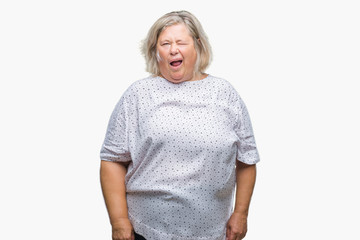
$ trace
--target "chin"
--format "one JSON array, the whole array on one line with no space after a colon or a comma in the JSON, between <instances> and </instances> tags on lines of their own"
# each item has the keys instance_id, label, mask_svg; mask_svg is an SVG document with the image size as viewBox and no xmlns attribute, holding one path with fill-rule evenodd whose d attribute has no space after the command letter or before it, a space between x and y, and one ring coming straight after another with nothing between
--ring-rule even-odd
<instances>
[{"instance_id":1,"label":"chin","mask_svg":"<svg viewBox=\"0 0 360 240\"><path fill-rule=\"evenodd\" d=\"M173 80L180 81L184 80L184 75L182 74L171 74L170 76Z\"/></svg>"}]
</instances>

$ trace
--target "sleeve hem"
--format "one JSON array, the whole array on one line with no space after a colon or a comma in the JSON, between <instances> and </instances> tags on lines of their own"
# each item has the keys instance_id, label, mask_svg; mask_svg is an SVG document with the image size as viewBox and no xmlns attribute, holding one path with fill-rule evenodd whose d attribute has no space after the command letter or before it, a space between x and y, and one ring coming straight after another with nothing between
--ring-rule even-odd
<instances>
[{"instance_id":1,"label":"sleeve hem","mask_svg":"<svg viewBox=\"0 0 360 240\"><path fill-rule=\"evenodd\" d=\"M251 165L258 163L260 160L259 155L257 151L250 153L248 153L244 156L245 155L241 155L238 151L238 154L236 158L236 160L242 162L246 164Z\"/></svg>"},{"instance_id":2,"label":"sleeve hem","mask_svg":"<svg viewBox=\"0 0 360 240\"><path fill-rule=\"evenodd\" d=\"M119 162L127 162L132 161L131 156L128 154L124 155L120 155L122 156L118 155L117 157L100 157L100 159L104 161Z\"/></svg>"},{"instance_id":3,"label":"sleeve hem","mask_svg":"<svg viewBox=\"0 0 360 240\"><path fill-rule=\"evenodd\" d=\"M130 162L132 160L113 160L105 159L101 159L101 161L112 162L122 163L126 162Z\"/></svg>"}]
</instances>

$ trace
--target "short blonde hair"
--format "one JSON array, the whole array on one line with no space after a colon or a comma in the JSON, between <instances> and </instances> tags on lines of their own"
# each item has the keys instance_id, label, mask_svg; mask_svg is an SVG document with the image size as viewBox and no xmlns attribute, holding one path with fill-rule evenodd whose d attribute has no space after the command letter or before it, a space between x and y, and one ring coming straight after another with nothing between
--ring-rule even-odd
<instances>
[{"instance_id":1,"label":"short blonde hair","mask_svg":"<svg viewBox=\"0 0 360 240\"><path fill-rule=\"evenodd\" d=\"M166 27L174 25L183 23L188 29L194 41L195 49L197 53L197 58L195 66L195 73L203 73L212 61L212 52L210 44L206 35L198 19L194 15L187 11L174 11L164 15L155 22L150 29L148 33L146 38L142 42L141 47L141 51L145 58L146 64L146 71L155 75L160 75L160 70L158 65L157 48L157 44L158 38L160 34Z\"/></svg>"}]
</instances>

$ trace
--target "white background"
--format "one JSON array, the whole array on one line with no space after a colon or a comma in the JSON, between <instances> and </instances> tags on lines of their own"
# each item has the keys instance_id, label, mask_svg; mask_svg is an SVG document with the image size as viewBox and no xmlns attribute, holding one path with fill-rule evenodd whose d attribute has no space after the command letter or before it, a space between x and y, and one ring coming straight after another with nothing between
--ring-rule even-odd
<instances>
[{"instance_id":1,"label":"white background","mask_svg":"<svg viewBox=\"0 0 360 240\"><path fill-rule=\"evenodd\" d=\"M99 153L110 115L118 99L131 83L148 75L139 48L140 43L155 20L169 11L185 9L195 14L202 23L213 47L214 60L207 72L226 79L238 90L249 110L261 159L258 165L258 176L250 210L247 240L360 239L359 228L359 125L360 119L359 109L360 51L360 9L357 1L342 0L262 1L133 1L82 1L78 0L46 1L5 1L0 2L0 86L1 121L0 128L1 152L0 185L0 239L111 239L111 231L99 183Z\"/></svg>"}]
</instances>

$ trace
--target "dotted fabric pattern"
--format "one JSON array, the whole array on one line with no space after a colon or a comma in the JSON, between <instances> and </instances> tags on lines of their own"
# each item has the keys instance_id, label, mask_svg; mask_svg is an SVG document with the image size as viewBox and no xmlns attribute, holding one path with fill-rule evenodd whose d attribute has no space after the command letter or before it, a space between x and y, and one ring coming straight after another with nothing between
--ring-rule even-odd
<instances>
[{"instance_id":1,"label":"dotted fabric pattern","mask_svg":"<svg viewBox=\"0 0 360 240\"><path fill-rule=\"evenodd\" d=\"M109 121L105 138L100 153L101 160L119 162L130 162L126 176L127 199L129 216L136 232L149 240L192 240L225 240L226 224L233 210L235 183L236 185L235 166L236 160L249 164L255 164L260 161L247 108L236 90L227 80L210 75L201 80L173 83L161 77L149 77L135 81L123 94L115 107Z\"/></svg>"}]
</instances>

